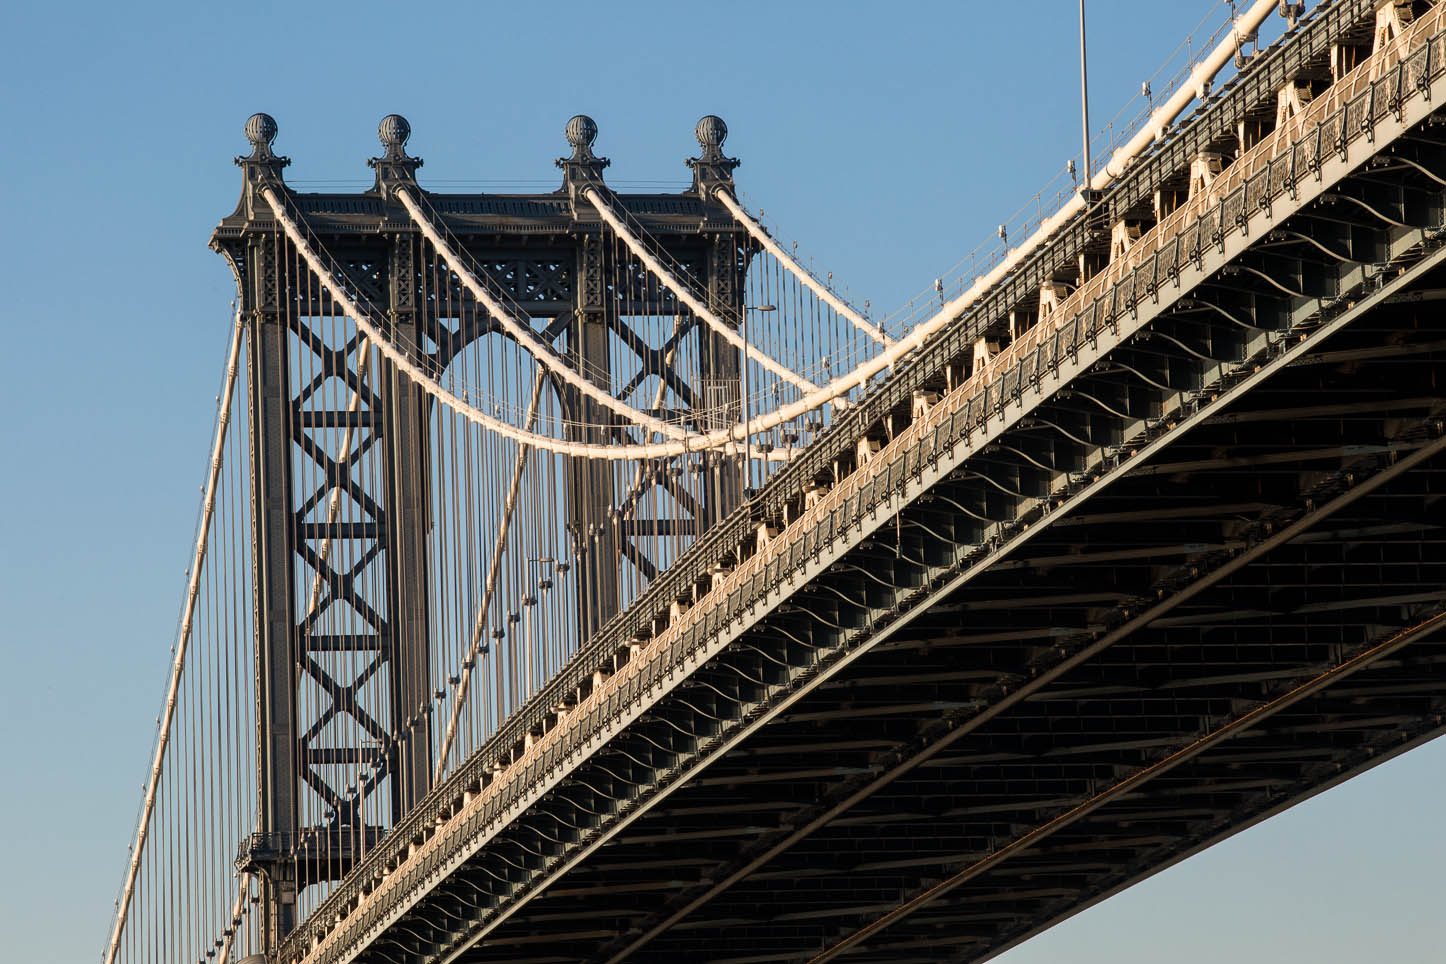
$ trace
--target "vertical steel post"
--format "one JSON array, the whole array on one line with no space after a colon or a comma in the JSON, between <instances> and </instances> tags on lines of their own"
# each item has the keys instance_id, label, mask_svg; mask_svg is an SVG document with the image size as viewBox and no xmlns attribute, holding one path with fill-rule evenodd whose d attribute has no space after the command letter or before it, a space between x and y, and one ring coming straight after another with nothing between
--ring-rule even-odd
<instances>
[{"instance_id":1,"label":"vertical steel post","mask_svg":"<svg viewBox=\"0 0 1446 964\"><path fill-rule=\"evenodd\" d=\"M711 431L724 428L735 419L748 420L747 352L735 352L721 336L699 325L699 349L704 405L724 414L699 427ZM742 317L747 259L752 251L740 252L739 237L732 230L715 235L705 252L705 277L710 308L722 318ZM686 161L693 174L693 191L706 203L715 203L715 191L721 187L733 193L733 173L740 161L725 155L722 149L728 133L727 124L717 115L706 115L697 122L694 133L700 149L699 156ZM726 517L744 499L747 480L750 439L745 439L741 456L708 453L702 456L705 474L705 517L699 527L711 526ZM737 416L733 416L733 399L738 399ZM747 331L740 332L747 343Z\"/></svg>"},{"instance_id":2,"label":"vertical steel post","mask_svg":"<svg viewBox=\"0 0 1446 964\"><path fill-rule=\"evenodd\" d=\"M428 792L431 775L431 687L429 650L427 549L429 473L429 440L426 398L408 376L386 363L381 398L387 426L384 435L386 498L387 625L390 631L386 646L391 726L396 741L391 764L392 818L396 823ZM389 318L399 341L419 352L423 334L418 316L414 234L394 235L388 249Z\"/></svg>"},{"instance_id":3,"label":"vertical steel post","mask_svg":"<svg viewBox=\"0 0 1446 964\"><path fill-rule=\"evenodd\" d=\"M718 413L699 422L700 431L717 431L746 417L745 357L736 351L718 334L699 324L697 330L702 402L708 411ZM745 455L729 456L715 451L701 454L705 478L702 528L710 527L725 518L741 502L746 485L747 459L745 442ZM706 248L705 275L710 308L725 320L740 309L736 239L731 235L722 235Z\"/></svg>"},{"instance_id":4,"label":"vertical steel post","mask_svg":"<svg viewBox=\"0 0 1446 964\"><path fill-rule=\"evenodd\" d=\"M294 926L297 886L294 865L285 855L297 840L297 651L293 585L295 552L291 494L292 404L289 364L289 329L280 307L276 243L272 237L256 236L246 245L250 283L244 288L242 309L249 323L248 354L251 453L252 531L256 572L254 581L257 756L257 838L251 850L260 872L263 911L263 947L272 952Z\"/></svg>"},{"instance_id":5,"label":"vertical steel post","mask_svg":"<svg viewBox=\"0 0 1446 964\"><path fill-rule=\"evenodd\" d=\"M616 502L611 465L597 460L569 458L567 476L569 515L567 523L571 532L578 566L580 638L588 639L619 610L620 538L610 512ZM603 247L599 235L588 234L579 238L573 317L567 332L569 356L583 377L610 391L611 354L604 300L607 295L603 278ZM611 441L608 426L615 416L576 390L567 390L568 408L577 423L568 428L569 438L594 444L606 444Z\"/></svg>"}]
</instances>

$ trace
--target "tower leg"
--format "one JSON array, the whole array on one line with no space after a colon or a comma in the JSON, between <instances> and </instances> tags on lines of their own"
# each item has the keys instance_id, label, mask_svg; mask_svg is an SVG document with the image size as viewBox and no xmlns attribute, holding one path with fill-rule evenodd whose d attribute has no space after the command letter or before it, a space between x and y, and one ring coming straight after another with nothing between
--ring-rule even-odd
<instances>
[{"instance_id":1,"label":"tower leg","mask_svg":"<svg viewBox=\"0 0 1446 964\"><path fill-rule=\"evenodd\" d=\"M708 410L716 413L699 426L704 431L723 429L742 420L741 356L722 336L700 324L697 329L700 342L699 358L703 403ZM709 452L703 455L704 491L703 519L697 521L700 533L725 518L742 502L744 462L743 456ZM723 318L737 317L742 309L737 263L736 241L729 236L712 243L706 251L706 278L711 308Z\"/></svg>"},{"instance_id":2,"label":"tower leg","mask_svg":"<svg viewBox=\"0 0 1446 964\"><path fill-rule=\"evenodd\" d=\"M298 808L296 799L297 733L296 719L297 657L293 587L295 554L291 502L292 404L289 367L289 331L277 302L276 251L269 239L260 239L249 246L251 272L242 307L250 321L248 367L251 431L252 530L256 569L254 582L257 756L258 771L257 834L250 848L261 879L263 910L263 947L272 952L295 925L297 886L293 862L285 858L297 839Z\"/></svg>"},{"instance_id":3,"label":"tower leg","mask_svg":"<svg viewBox=\"0 0 1446 964\"><path fill-rule=\"evenodd\" d=\"M382 398L387 425L385 433L388 624L391 632L387 654L391 727L396 739L391 766L392 817L396 823L431 789L431 689L428 620L427 535L429 527L429 440L426 398L412 380L388 362ZM424 343L416 303L415 239L403 235L390 246L389 263L390 311L393 327L403 344L418 346Z\"/></svg>"}]
</instances>

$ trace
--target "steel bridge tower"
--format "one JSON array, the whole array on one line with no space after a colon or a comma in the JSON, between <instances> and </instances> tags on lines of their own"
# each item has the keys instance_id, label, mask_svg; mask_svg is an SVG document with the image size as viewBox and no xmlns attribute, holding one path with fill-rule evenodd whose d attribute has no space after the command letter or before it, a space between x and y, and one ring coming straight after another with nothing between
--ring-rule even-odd
<instances>
[{"instance_id":1,"label":"steel bridge tower","mask_svg":"<svg viewBox=\"0 0 1446 964\"><path fill-rule=\"evenodd\" d=\"M256 833L243 843L237 864L261 879L265 945L272 951L297 924L297 897L306 887L343 877L355 860L430 791L433 772L433 669L429 664L429 582L441 576L428 570L429 401L407 375L383 359L381 371L364 372L365 346L329 344L320 320L336 308L324 292L307 282L263 193L268 186L290 198L339 263L347 283L386 310L386 320L400 345L430 346L439 308L421 288L421 235L395 197L400 186L422 194L415 177L422 160L405 153L411 127L397 114L382 119L374 187L361 195L294 194L283 183L287 159L272 152L276 121L257 113L245 125L252 153L238 159L244 186L236 211L221 221L210 242L234 271L246 326L254 567L257 774ZM740 358L715 331L691 325L702 379L672 369L667 359L611 329L630 314L687 313L680 304L637 304L604 272L603 223L581 192L589 186L604 190L605 159L592 153L597 124L580 114L565 126L570 155L557 161L563 180L557 192L533 195L431 195L448 228L574 368L604 385L620 346L635 345L636 363L696 402L695 428L710 430L740 408ZM727 131L720 118L706 116L696 128L702 156L690 160L694 185L682 194L612 195L703 288L718 314L737 319L752 242L713 195L739 163L720 151ZM619 612L619 569L638 558L609 517L621 496L605 465L575 458L565 474L566 525L580 586L579 644ZM697 463L704 493L692 523L697 533L728 515L740 500L742 485L737 456L709 453ZM617 417L555 378L550 388L579 424L571 440L605 444L619 439ZM375 487L313 441L310 431L343 428L357 433L356 449L379 463ZM315 631L318 614L329 605L343 605L363 615L366 631L337 636ZM314 521L310 514L336 490L365 509L367 522ZM321 745L329 725L343 716L373 738L365 746ZM352 681L337 678L325 669L328 653L364 657L368 666ZM371 760L372 774L360 787L341 787L327 768ZM372 578L337 562L325 547L351 539ZM298 344L310 347L325 378L308 380L291 365ZM368 713L357 692L366 685L385 687L385 714ZM320 388L321 381L342 383L362 405L338 403ZM304 826L302 801L310 794L330 818ZM429 361L443 367L459 345L436 346ZM324 477L321 488L307 492L301 479ZM299 700L303 687L322 693L320 700Z\"/></svg>"}]
</instances>

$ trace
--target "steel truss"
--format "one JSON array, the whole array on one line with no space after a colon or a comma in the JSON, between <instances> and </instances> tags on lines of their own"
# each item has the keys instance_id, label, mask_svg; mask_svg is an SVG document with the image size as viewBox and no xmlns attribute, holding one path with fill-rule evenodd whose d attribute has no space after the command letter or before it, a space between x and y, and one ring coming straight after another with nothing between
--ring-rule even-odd
<instances>
[{"instance_id":1,"label":"steel truss","mask_svg":"<svg viewBox=\"0 0 1446 964\"><path fill-rule=\"evenodd\" d=\"M421 198L414 174L421 163L390 142L385 157L372 159L377 185L364 196L290 195L281 176L289 161L270 152L271 128L239 162L245 179L242 199L211 240L234 270L248 327L255 581L259 778L257 830L240 845L236 866L262 880L265 942L273 949L295 928L299 895L308 887L341 879L431 788L436 669L430 665L428 562L430 454L426 402L408 377L387 361L371 371L372 345L336 322L345 313L309 273L264 199L266 189L280 191L327 257L332 275L377 310L377 320L431 370L441 371L481 338L504 331L422 238L394 195L403 186ZM605 380L616 353L632 354L624 398L653 375L687 408L740 397L738 363L725 357L711 365L698 385L674 368L671 359L681 343L695 337L705 349L717 346L668 295L639 296L606 272L600 221L566 194L580 183L600 188L602 161L589 153L564 162L564 193L534 197L445 197L423 202L443 226L460 258L496 300L553 353L551 361ZM596 465L579 461L564 480L575 564L592 581L577 618L581 635L592 635L619 607L619 568L626 562L651 579L659 568L640 537L658 532L691 533L726 515L741 498L735 459L719 455L708 466L723 479L700 500L680 485L678 466L657 464L621 493ZM701 299L736 318L752 243L708 192L731 181L731 167L704 176L696 196L609 196L660 241L657 251L696 283ZM551 387L595 441L627 440L628 427L555 377ZM680 322L667 342L653 346L626 325L627 315L677 313ZM654 490L692 517L656 521L637 512ZM333 606L360 617L360 628L340 634L319 628ZM330 666L334 655L363 662L344 675ZM336 775L359 767L367 774L351 786ZM448 280L441 293L424 281L440 273ZM353 738L336 746L339 721Z\"/></svg>"},{"instance_id":2,"label":"steel truss","mask_svg":"<svg viewBox=\"0 0 1446 964\"><path fill-rule=\"evenodd\" d=\"M912 440L852 469L807 530L795 530L724 597L704 596L683 629L650 642L634 614L617 620L573 675L558 679L511 731L434 793L284 949L284 961L559 960L821 960L846 953L867 960L981 959L1124 885L1440 731L1446 655L1438 638L1446 564L1431 533L1441 493L1443 401L1431 373L1446 331L1408 307L1442 278L1443 154L1429 139L1432 106L1446 90L1440 37L1415 62L1421 85L1385 78L1193 225L968 403L907 437L899 404L960 356L991 315L967 320L820 443L833 459L870 431ZM798 519L806 476L783 475L758 502L703 540L686 562L715 558L763 521ZM699 572L682 563L655 584L658 599L680 597Z\"/></svg>"}]
</instances>

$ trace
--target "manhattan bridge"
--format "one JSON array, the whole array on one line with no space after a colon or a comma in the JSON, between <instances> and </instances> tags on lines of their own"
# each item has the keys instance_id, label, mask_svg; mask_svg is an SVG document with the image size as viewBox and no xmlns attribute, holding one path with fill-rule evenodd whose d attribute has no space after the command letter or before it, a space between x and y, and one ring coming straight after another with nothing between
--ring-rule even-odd
<instances>
[{"instance_id":1,"label":"manhattan bridge","mask_svg":"<svg viewBox=\"0 0 1446 964\"><path fill-rule=\"evenodd\" d=\"M370 190L303 194L288 186L271 116L247 120L239 203L211 235L238 291L200 517L158 739L103 961L300 964L451 962L980 962L1143 878L1446 731L1446 315L1446 4L1398 0L1261 1L1235 9L1092 166L1087 157L1059 198L887 317L814 265L739 192L721 118L702 118L686 191L623 194L609 186L592 119L571 118L555 191L527 195L430 192L402 116L383 118Z\"/></svg>"}]
</instances>

